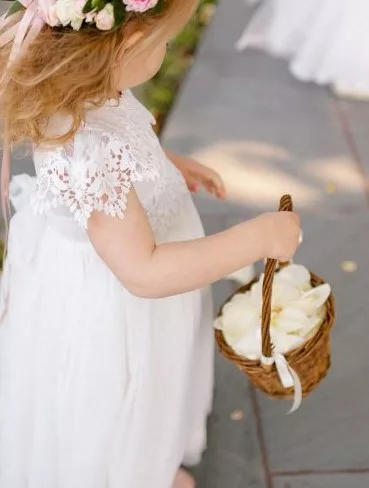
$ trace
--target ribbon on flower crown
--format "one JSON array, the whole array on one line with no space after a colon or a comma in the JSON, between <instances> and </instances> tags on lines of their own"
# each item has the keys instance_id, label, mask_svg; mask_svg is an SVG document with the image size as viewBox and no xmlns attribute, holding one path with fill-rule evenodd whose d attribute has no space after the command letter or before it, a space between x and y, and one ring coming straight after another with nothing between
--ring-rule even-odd
<instances>
[{"instance_id":1,"label":"ribbon on flower crown","mask_svg":"<svg viewBox=\"0 0 369 488\"><path fill-rule=\"evenodd\" d=\"M13 43L8 62L8 66L21 54L38 35L45 24L45 13L53 3L46 0L42 0L42 3L36 0L19 0L19 4L25 8L25 12L20 16L20 20L14 23L19 16L20 12L16 10L13 14L12 11L5 13L0 19L0 32L3 31L0 37L0 47L2 47L12 41ZM10 27L6 29L9 25Z\"/></svg>"},{"instance_id":2,"label":"ribbon on flower crown","mask_svg":"<svg viewBox=\"0 0 369 488\"><path fill-rule=\"evenodd\" d=\"M50 0L42 0L42 3L37 0L19 0L17 6L24 7L25 11L15 10L11 9L0 17L0 48L12 42L13 44L10 53L7 65L7 69L5 69L0 81L1 89L4 90L8 81L9 71L10 66L27 48L40 32L46 23L44 15L48 8ZM6 226L6 235L8 232L8 224L10 216L9 189L10 173L11 151L11 146L9 138L9 133L6 120L4 120L4 142L1 173L1 204Z\"/></svg>"}]
</instances>

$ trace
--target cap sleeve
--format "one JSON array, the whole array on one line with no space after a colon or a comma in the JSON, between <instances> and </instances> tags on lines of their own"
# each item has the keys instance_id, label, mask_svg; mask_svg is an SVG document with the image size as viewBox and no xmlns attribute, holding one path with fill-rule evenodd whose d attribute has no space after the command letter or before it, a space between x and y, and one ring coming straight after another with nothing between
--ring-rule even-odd
<instances>
[{"instance_id":1,"label":"cap sleeve","mask_svg":"<svg viewBox=\"0 0 369 488\"><path fill-rule=\"evenodd\" d=\"M78 132L71 143L52 151L38 151L36 161L38 177L33 202L36 213L43 213L53 207L66 206L81 227L86 230L88 220L94 210L101 211L108 215L122 219L126 208L127 196L134 182L155 179L157 175L155 169L146 161L140 160L138 152L133 150L129 142L114 134L95 130L86 129Z\"/></svg>"}]
</instances>

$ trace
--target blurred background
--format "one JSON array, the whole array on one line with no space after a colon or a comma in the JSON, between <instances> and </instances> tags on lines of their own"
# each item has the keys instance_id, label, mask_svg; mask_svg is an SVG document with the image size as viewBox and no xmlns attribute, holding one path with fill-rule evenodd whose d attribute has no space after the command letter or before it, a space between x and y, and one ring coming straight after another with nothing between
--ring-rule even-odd
<instances>
[{"instance_id":1,"label":"blurred background","mask_svg":"<svg viewBox=\"0 0 369 488\"><path fill-rule=\"evenodd\" d=\"M281 0L247 3L243 0L202 1L196 17L171 46L163 68L153 81L137 90L137 94L153 112L158 122L156 129L166 147L194 157L219 171L225 180L230 198L229 202L219 202L202 195L195 196L207 233L216 232L263 211L276 210L281 194L290 193L302 218L304 241L295 260L321 276L332 285L337 302L337 321L332 333L332 370L320 388L305 400L297 413L287 417L288 403L271 400L256 391L233 365L216 356L216 386L214 411L209 423L209 444L202 464L195 471L199 488L369 488L369 306L369 101L369 64L367 43L358 23L369 18L369 5L361 0ZM221 282L214 287L215 311L234 289L230 282ZM33 172L31 158L16 154L13 161L13 173Z\"/></svg>"}]
</instances>

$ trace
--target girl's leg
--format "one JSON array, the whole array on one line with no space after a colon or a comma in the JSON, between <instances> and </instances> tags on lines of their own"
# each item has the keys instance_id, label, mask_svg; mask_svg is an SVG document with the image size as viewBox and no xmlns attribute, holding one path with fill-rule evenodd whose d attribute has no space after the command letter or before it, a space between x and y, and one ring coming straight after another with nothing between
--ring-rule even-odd
<instances>
[{"instance_id":1,"label":"girl's leg","mask_svg":"<svg viewBox=\"0 0 369 488\"><path fill-rule=\"evenodd\" d=\"M176 474L172 487L173 488L195 488L195 481L187 472L182 469L179 469Z\"/></svg>"}]
</instances>

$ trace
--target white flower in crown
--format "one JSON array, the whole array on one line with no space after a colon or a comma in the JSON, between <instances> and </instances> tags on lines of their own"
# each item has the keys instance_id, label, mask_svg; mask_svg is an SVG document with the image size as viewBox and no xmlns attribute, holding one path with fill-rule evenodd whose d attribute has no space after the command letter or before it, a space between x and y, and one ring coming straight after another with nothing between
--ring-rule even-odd
<instances>
[{"instance_id":1,"label":"white flower in crown","mask_svg":"<svg viewBox=\"0 0 369 488\"><path fill-rule=\"evenodd\" d=\"M115 21L114 12L114 8L112 4L111 3L107 3L103 9L97 13L94 19L96 26L99 30L103 30L103 31L112 29L114 27Z\"/></svg>"},{"instance_id":2,"label":"white flower in crown","mask_svg":"<svg viewBox=\"0 0 369 488\"><path fill-rule=\"evenodd\" d=\"M159 0L123 0L124 5L126 5L126 10L129 11L137 12L141 13L144 12L153 8L158 4Z\"/></svg>"},{"instance_id":3,"label":"white flower in crown","mask_svg":"<svg viewBox=\"0 0 369 488\"><path fill-rule=\"evenodd\" d=\"M77 2L74 0L57 0L55 7L55 12L60 22L64 26L70 25L75 30L79 30L82 24L85 17L82 11L84 6L86 2L85 0L78 0Z\"/></svg>"}]
</instances>

